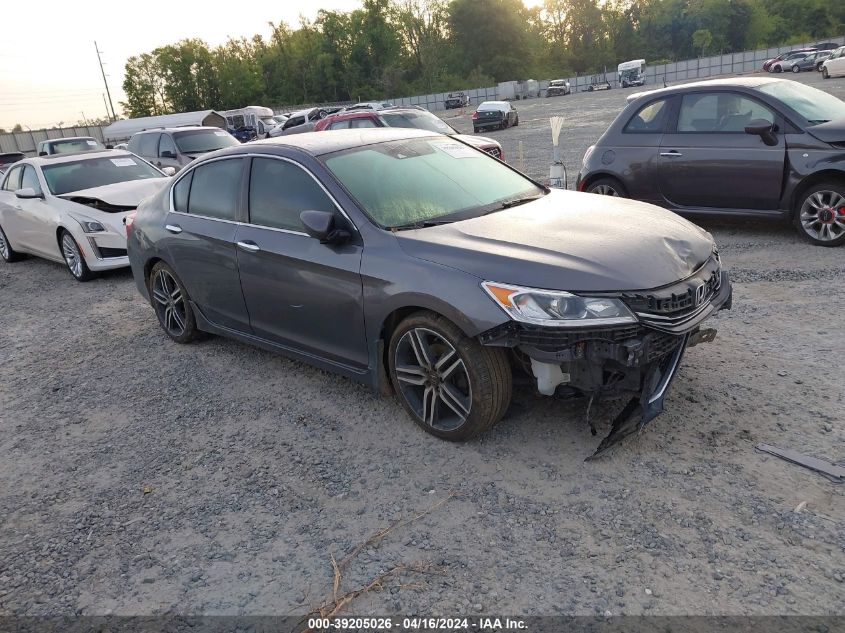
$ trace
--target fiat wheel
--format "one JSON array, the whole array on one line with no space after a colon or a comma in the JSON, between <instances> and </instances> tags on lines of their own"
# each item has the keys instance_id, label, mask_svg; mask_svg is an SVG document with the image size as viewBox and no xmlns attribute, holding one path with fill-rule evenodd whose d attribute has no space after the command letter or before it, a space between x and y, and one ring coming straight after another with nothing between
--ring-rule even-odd
<instances>
[{"instance_id":1,"label":"fiat wheel","mask_svg":"<svg viewBox=\"0 0 845 633\"><path fill-rule=\"evenodd\" d=\"M73 236L68 231L63 229L59 238L62 255L69 271L76 280L82 282L86 282L93 279L94 275L88 267L81 250Z\"/></svg>"},{"instance_id":2,"label":"fiat wheel","mask_svg":"<svg viewBox=\"0 0 845 633\"><path fill-rule=\"evenodd\" d=\"M465 336L459 328L445 318L430 312L419 312L405 319L394 332L389 345L389 367L392 382L403 406L416 423L427 432L440 438L455 441L464 441L489 429L503 416L510 402L512 387L511 369L504 348L484 347L474 339Z\"/></svg>"},{"instance_id":3,"label":"fiat wheel","mask_svg":"<svg viewBox=\"0 0 845 633\"><path fill-rule=\"evenodd\" d=\"M795 224L803 236L813 243L822 246L832 247L842 245L845 241L845 185L833 182L826 182L815 185L803 193L799 199L794 217Z\"/></svg>"},{"instance_id":4,"label":"fiat wheel","mask_svg":"<svg viewBox=\"0 0 845 633\"><path fill-rule=\"evenodd\" d=\"M627 197L627 192L622 184L615 178L606 177L596 180L587 187L586 191L590 193L615 197Z\"/></svg>"}]
</instances>

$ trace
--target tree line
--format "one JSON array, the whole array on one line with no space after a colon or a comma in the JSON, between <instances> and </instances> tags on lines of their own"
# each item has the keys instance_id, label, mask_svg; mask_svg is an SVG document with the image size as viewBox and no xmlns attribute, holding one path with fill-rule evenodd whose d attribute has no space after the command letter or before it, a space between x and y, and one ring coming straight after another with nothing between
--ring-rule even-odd
<instances>
[{"instance_id":1,"label":"tree line","mask_svg":"<svg viewBox=\"0 0 845 633\"><path fill-rule=\"evenodd\" d=\"M270 22L271 35L236 38L212 48L200 39L188 39L131 57L125 67L123 112L130 117L209 109L231 109L251 104L278 105L374 99L492 85L500 81L529 78L544 79L588 73L640 57L656 63L829 37L845 33L845 2L826 0L547 0L539 7L528 8L519 0L363 0L362 8L347 12L321 10L314 21L303 20L297 28Z\"/></svg>"}]
</instances>

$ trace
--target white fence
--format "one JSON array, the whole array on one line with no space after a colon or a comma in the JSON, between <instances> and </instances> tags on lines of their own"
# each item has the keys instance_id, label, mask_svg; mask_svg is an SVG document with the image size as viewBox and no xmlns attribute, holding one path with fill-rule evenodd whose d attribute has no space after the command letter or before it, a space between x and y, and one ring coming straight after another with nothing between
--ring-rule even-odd
<instances>
[{"instance_id":1,"label":"white fence","mask_svg":"<svg viewBox=\"0 0 845 633\"><path fill-rule=\"evenodd\" d=\"M668 84L688 80L746 73L761 69L763 62L786 51L822 43L820 41L701 58L666 64L648 66L646 74L646 85L661 86L664 81ZM102 128L95 126L28 131L0 135L0 152L22 152L28 155L34 155L38 142L49 139L76 136L91 136L103 142ZM398 106L420 106L432 111L445 110L444 102L448 93L435 93L426 95L394 98L389 100ZM468 96L472 105L488 100L495 100L499 94L496 87L463 89ZM574 92L584 90L591 84L593 74L568 78ZM845 45L845 35L823 41ZM605 75L610 84L616 84L617 79L615 70ZM303 108L295 107L276 108L276 112L289 112ZM542 95L548 85L548 80L539 81Z\"/></svg>"}]
</instances>

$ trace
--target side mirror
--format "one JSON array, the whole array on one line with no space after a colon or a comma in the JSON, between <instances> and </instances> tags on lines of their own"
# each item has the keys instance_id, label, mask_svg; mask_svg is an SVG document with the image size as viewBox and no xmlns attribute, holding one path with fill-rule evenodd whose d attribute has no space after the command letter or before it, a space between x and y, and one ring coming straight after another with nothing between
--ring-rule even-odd
<instances>
[{"instance_id":1,"label":"side mirror","mask_svg":"<svg viewBox=\"0 0 845 633\"><path fill-rule=\"evenodd\" d=\"M106 149L114 149L113 145L109 144L105 145Z\"/></svg>"},{"instance_id":2,"label":"side mirror","mask_svg":"<svg viewBox=\"0 0 845 633\"><path fill-rule=\"evenodd\" d=\"M173 167L172 166L168 166L161 169L167 176L171 176L175 175L177 170Z\"/></svg>"},{"instance_id":3,"label":"side mirror","mask_svg":"<svg viewBox=\"0 0 845 633\"><path fill-rule=\"evenodd\" d=\"M39 156L46 156L49 154L45 151L40 151L39 154Z\"/></svg>"},{"instance_id":4,"label":"side mirror","mask_svg":"<svg viewBox=\"0 0 845 633\"><path fill-rule=\"evenodd\" d=\"M162 158L175 159L176 155L173 151L167 150L160 152L160 157Z\"/></svg>"},{"instance_id":5,"label":"side mirror","mask_svg":"<svg viewBox=\"0 0 845 633\"><path fill-rule=\"evenodd\" d=\"M750 122L745 128L745 133L759 136L767 146L773 146L777 145L778 141L775 134L776 126L772 123L763 119L757 119Z\"/></svg>"},{"instance_id":6,"label":"side mirror","mask_svg":"<svg viewBox=\"0 0 845 633\"><path fill-rule=\"evenodd\" d=\"M307 210L300 213L300 219L304 227L307 234L325 244L338 244L346 241L351 237L350 233L345 230L335 228L335 215L329 212L312 210Z\"/></svg>"},{"instance_id":7,"label":"side mirror","mask_svg":"<svg viewBox=\"0 0 845 633\"><path fill-rule=\"evenodd\" d=\"M36 191L32 188L25 188L19 189L14 192L16 197L22 199L43 199L44 195L41 193Z\"/></svg>"}]
</instances>

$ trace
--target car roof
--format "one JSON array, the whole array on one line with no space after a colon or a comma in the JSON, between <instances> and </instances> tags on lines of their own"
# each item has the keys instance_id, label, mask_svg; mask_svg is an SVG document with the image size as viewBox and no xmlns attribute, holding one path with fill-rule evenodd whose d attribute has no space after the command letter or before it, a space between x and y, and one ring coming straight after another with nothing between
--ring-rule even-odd
<instances>
[{"instance_id":1,"label":"car roof","mask_svg":"<svg viewBox=\"0 0 845 633\"><path fill-rule=\"evenodd\" d=\"M108 149L104 150L92 150L68 153L62 153L29 158L25 160L26 163L38 166L51 165L84 160L107 157L134 156L134 154L125 150Z\"/></svg>"},{"instance_id":2,"label":"car roof","mask_svg":"<svg viewBox=\"0 0 845 633\"><path fill-rule=\"evenodd\" d=\"M215 126L205 126L189 125L187 126L152 128L136 132L133 136L142 134L168 132L174 132L190 130L205 130L220 131L223 129Z\"/></svg>"},{"instance_id":3,"label":"car roof","mask_svg":"<svg viewBox=\"0 0 845 633\"><path fill-rule=\"evenodd\" d=\"M377 143L429 137L449 137L427 131L409 128L401 128L386 127L382 128L371 128L340 130L334 130L330 133L318 132L311 132L294 135L271 138L251 142L235 149L247 153L260 146L267 149L289 147L298 149L313 156L317 156Z\"/></svg>"},{"instance_id":4,"label":"car roof","mask_svg":"<svg viewBox=\"0 0 845 633\"><path fill-rule=\"evenodd\" d=\"M638 100L645 96L652 97L658 95L679 93L688 90L713 87L724 88L743 88L754 89L764 85L791 80L781 79L774 77L736 77L730 78L699 81L637 93L636 99L630 101Z\"/></svg>"}]
</instances>

